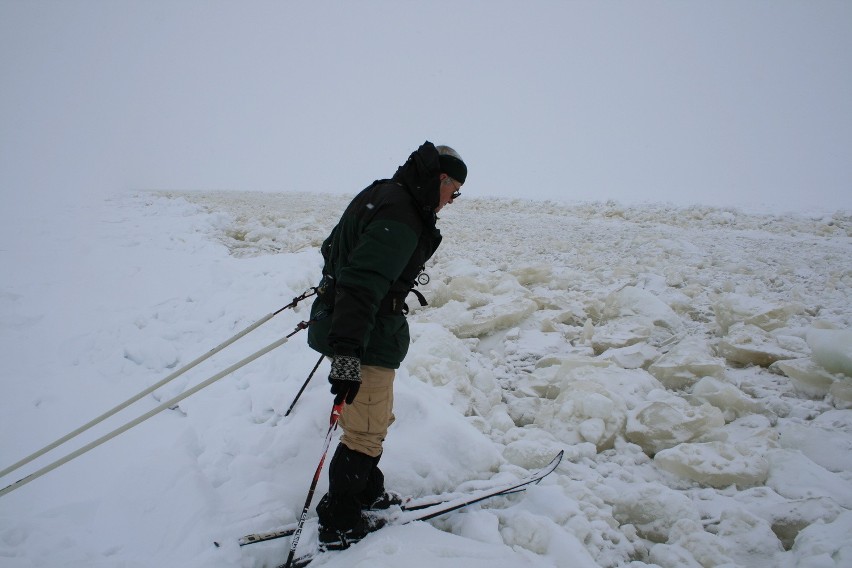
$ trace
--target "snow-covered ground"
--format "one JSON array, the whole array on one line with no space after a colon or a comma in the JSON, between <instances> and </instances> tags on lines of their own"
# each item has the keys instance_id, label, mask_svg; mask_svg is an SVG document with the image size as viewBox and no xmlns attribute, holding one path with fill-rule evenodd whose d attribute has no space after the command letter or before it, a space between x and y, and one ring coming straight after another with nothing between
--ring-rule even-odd
<instances>
[{"instance_id":1,"label":"snow-covered ground","mask_svg":"<svg viewBox=\"0 0 852 568\"><path fill-rule=\"evenodd\" d=\"M396 415L382 464L390 488L415 496L447 491L470 479L513 479L545 464L561 448L567 455L555 474L523 494L502 497L432 521L382 529L346 552L316 561L315 566L342 567L695 566L852 567L852 215L763 215L715 208L469 199L467 195L442 214L443 245L427 268L429 307L412 306L412 347L396 381ZM222 193L124 195L97 204L64 202L4 219L0 249L0 468L10 465L141 391L301 294L319 280L319 245L349 199L339 195ZM301 333L283 346L109 442L0 498L0 565L4 567L272 567L286 559L287 541L237 547L238 536L291 523L299 512L321 452L331 404L323 365L290 416L284 414L317 359ZM66 445L3 477L2 488L122 425L290 332L308 315L309 300L282 313L226 350ZM313 535L306 533L300 546L309 549Z\"/></svg>"}]
</instances>

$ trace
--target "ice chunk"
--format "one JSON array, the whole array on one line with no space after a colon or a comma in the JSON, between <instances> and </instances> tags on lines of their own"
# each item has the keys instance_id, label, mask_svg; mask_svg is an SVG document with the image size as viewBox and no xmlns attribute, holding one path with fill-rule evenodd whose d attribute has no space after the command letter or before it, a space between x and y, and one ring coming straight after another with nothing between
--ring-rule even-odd
<instances>
[{"instance_id":1,"label":"ice chunk","mask_svg":"<svg viewBox=\"0 0 852 568\"><path fill-rule=\"evenodd\" d=\"M646 368L660 356L659 351L645 343L638 343L627 347L609 349L602 354L600 358L614 363L620 367L626 369Z\"/></svg>"},{"instance_id":2,"label":"ice chunk","mask_svg":"<svg viewBox=\"0 0 852 568\"><path fill-rule=\"evenodd\" d=\"M702 338L691 336L683 339L678 343L667 353L649 366L648 371L668 388L673 389L680 389L692 385L701 377L710 376L720 378L724 376L725 370L724 361L712 354L708 342Z\"/></svg>"},{"instance_id":3,"label":"ice chunk","mask_svg":"<svg viewBox=\"0 0 852 568\"><path fill-rule=\"evenodd\" d=\"M466 344L440 325L419 323L411 327L411 333L414 340L404 365L410 376L436 387L443 387L438 392L464 414L473 414L486 415L493 406L500 403L501 395L491 374L482 372L474 365L466 362L470 352Z\"/></svg>"},{"instance_id":4,"label":"ice chunk","mask_svg":"<svg viewBox=\"0 0 852 568\"><path fill-rule=\"evenodd\" d=\"M673 331L678 330L682 325L681 320L673 309L651 292L633 286L629 286L610 294L605 300L604 317L610 319L633 316L642 316L651 321L653 325L666 328Z\"/></svg>"},{"instance_id":5,"label":"ice chunk","mask_svg":"<svg viewBox=\"0 0 852 568\"><path fill-rule=\"evenodd\" d=\"M700 563L696 561L690 551L680 546L660 543L652 546L649 552L649 559L653 564L651 565L667 568L705 568Z\"/></svg>"},{"instance_id":6,"label":"ice chunk","mask_svg":"<svg viewBox=\"0 0 852 568\"><path fill-rule=\"evenodd\" d=\"M783 546L777 535L773 532L771 524L764 519L746 510L740 509L727 509L722 512L719 525L714 533L726 543L728 552L733 557L735 566L777 566L778 562L772 560L783 553Z\"/></svg>"},{"instance_id":7,"label":"ice chunk","mask_svg":"<svg viewBox=\"0 0 852 568\"><path fill-rule=\"evenodd\" d=\"M771 331L770 335L775 338L778 345L782 348L791 351L804 354L810 354L811 350L804 337L789 334L791 330L786 328L784 329Z\"/></svg>"},{"instance_id":8,"label":"ice chunk","mask_svg":"<svg viewBox=\"0 0 852 568\"><path fill-rule=\"evenodd\" d=\"M817 523L801 531L795 542L792 552L796 566L842 568L852 565L852 520L852 511L846 511L828 524Z\"/></svg>"},{"instance_id":9,"label":"ice chunk","mask_svg":"<svg viewBox=\"0 0 852 568\"><path fill-rule=\"evenodd\" d=\"M841 373L852 378L852 330L848 329L839 330L814 328L807 332L807 341L812 351L811 358L828 371L834 373Z\"/></svg>"},{"instance_id":10,"label":"ice chunk","mask_svg":"<svg viewBox=\"0 0 852 568\"><path fill-rule=\"evenodd\" d=\"M749 511L766 520L771 526L773 532L778 538L787 551L791 548L796 537L802 529L814 523L821 522L832 522L844 509L830 499L822 497L793 500L786 499L769 488L765 487L758 487L738 493L732 497Z\"/></svg>"},{"instance_id":11,"label":"ice chunk","mask_svg":"<svg viewBox=\"0 0 852 568\"><path fill-rule=\"evenodd\" d=\"M852 434L852 412L845 410L830 410L821 414L813 420L813 424L822 428L831 429L840 432L844 432L848 434Z\"/></svg>"},{"instance_id":12,"label":"ice chunk","mask_svg":"<svg viewBox=\"0 0 852 568\"><path fill-rule=\"evenodd\" d=\"M738 417L771 412L757 401L751 398L734 385L708 376L703 378L695 384L692 394L693 399L702 402L708 403L722 411L728 423Z\"/></svg>"},{"instance_id":13,"label":"ice chunk","mask_svg":"<svg viewBox=\"0 0 852 568\"><path fill-rule=\"evenodd\" d=\"M488 414L486 419L493 431L501 432L505 432L516 426L515 422L509 413L506 405L500 404L494 406Z\"/></svg>"},{"instance_id":14,"label":"ice chunk","mask_svg":"<svg viewBox=\"0 0 852 568\"><path fill-rule=\"evenodd\" d=\"M595 353L600 354L608 350L634 345L648 340L653 332L653 326L649 319L634 316L623 318L609 322L603 325L591 328L592 334L587 334L584 327L583 337L587 337L590 342Z\"/></svg>"},{"instance_id":15,"label":"ice chunk","mask_svg":"<svg viewBox=\"0 0 852 568\"><path fill-rule=\"evenodd\" d=\"M770 366L770 371L779 371L789 378L795 389L806 396L819 399L823 398L829 393L831 386L835 381L835 376L828 372L808 358L777 361Z\"/></svg>"},{"instance_id":16,"label":"ice chunk","mask_svg":"<svg viewBox=\"0 0 852 568\"><path fill-rule=\"evenodd\" d=\"M852 379L842 379L833 383L829 391L835 407L840 408L848 409L852 408Z\"/></svg>"},{"instance_id":17,"label":"ice chunk","mask_svg":"<svg viewBox=\"0 0 852 568\"><path fill-rule=\"evenodd\" d=\"M412 327L413 345L405 364L411 376L436 386L442 386L463 377L469 380L467 368L464 363L468 350L457 338L442 327L435 324L419 324Z\"/></svg>"},{"instance_id":18,"label":"ice chunk","mask_svg":"<svg viewBox=\"0 0 852 568\"><path fill-rule=\"evenodd\" d=\"M532 265L520 266L512 270L511 272L523 286L527 286L539 284L546 284L551 281L553 274L552 266L548 264L539 264L537 265Z\"/></svg>"},{"instance_id":19,"label":"ice chunk","mask_svg":"<svg viewBox=\"0 0 852 568\"><path fill-rule=\"evenodd\" d=\"M815 523L829 523L836 519L843 510L839 505L832 500L824 497L817 497L798 500L788 501L768 507L763 511L764 515L770 516L772 529L781 541L785 549L790 549L799 533L805 528Z\"/></svg>"},{"instance_id":20,"label":"ice chunk","mask_svg":"<svg viewBox=\"0 0 852 568\"><path fill-rule=\"evenodd\" d=\"M724 425L724 419L720 410L708 404L693 406L681 398L672 395L661 401L648 402L631 412L627 422L625 435L628 440L640 446L646 454L652 456L665 449L671 448L683 442L693 440L711 430Z\"/></svg>"},{"instance_id":21,"label":"ice chunk","mask_svg":"<svg viewBox=\"0 0 852 568\"><path fill-rule=\"evenodd\" d=\"M729 443L747 443L751 449L763 454L770 450L778 447L778 432L766 416L752 414L736 420L726 425L716 433L715 440L725 441Z\"/></svg>"},{"instance_id":22,"label":"ice chunk","mask_svg":"<svg viewBox=\"0 0 852 568\"><path fill-rule=\"evenodd\" d=\"M504 458L510 463L531 470L542 468L550 462L555 454L562 448L551 435L546 440L542 441L537 439L523 439L517 440L508 444L503 451Z\"/></svg>"},{"instance_id":23,"label":"ice chunk","mask_svg":"<svg viewBox=\"0 0 852 568\"><path fill-rule=\"evenodd\" d=\"M641 404L650 391L660 388L660 384L644 371L620 369L610 364L591 359L584 365L585 360L565 361L557 374L557 378L561 378L560 393L555 399L544 404L534 424L551 432L560 440L569 444L588 442L594 443L600 451L612 447L617 435L623 432L628 410Z\"/></svg>"},{"instance_id":24,"label":"ice chunk","mask_svg":"<svg viewBox=\"0 0 852 568\"><path fill-rule=\"evenodd\" d=\"M707 532L700 523L688 518L684 518L677 521L673 527L667 544L658 544L651 548L651 561L662 566L684 568L693 566L712 567L734 566L735 564L729 555L729 547L725 541ZM665 556L662 555L665 550Z\"/></svg>"},{"instance_id":25,"label":"ice chunk","mask_svg":"<svg viewBox=\"0 0 852 568\"><path fill-rule=\"evenodd\" d=\"M549 397L547 396L536 397L522 396L510 396L514 393L506 393L504 397L506 401L507 409L515 425L519 426L523 426L534 423L536 417L539 413L542 406ZM548 395L555 392L554 396L558 396L558 390L555 388L545 390L543 394Z\"/></svg>"},{"instance_id":26,"label":"ice chunk","mask_svg":"<svg viewBox=\"0 0 852 568\"><path fill-rule=\"evenodd\" d=\"M615 404L613 403L612 399L597 393L592 393L588 396L583 398L580 402L581 406L580 411L586 416L597 419L604 419L611 415L615 408Z\"/></svg>"},{"instance_id":27,"label":"ice chunk","mask_svg":"<svg viewBox=\"0 0 852 568\"><path fill-rule=\"evenodd\" d=\"M582 331L580 338L583 343L587 344L591 343L594 336L595 330L594 324L590 318L587 318L584 323Z\"/></svg>"},{"instance_id":28,"label":"ice chunk","mask_svg":"<svg viewBox=\"0 0 852 568\"><path fill-rule=\"evenodd\" d=\"M463 338L482 337L501 329L507 329L515 326L538 309L538 304L529 298L530 292L525 288L511 275L502 271L497 272L487 271L475 266L468 266L461 263L454 263L450 269L456 274L446 285L435 281L432 302L433 309L429 313L429 318L434 321L439 321L458 336Z\"/></svg>"},{"instance_id":29,"label":"ice chunk","mask_svg":"<svg viewBox=\"0 0 852 568\"><path fill-rule=\"evenodd\" d=\"M672 526L680 519L691 519L698 522L700 517L693 502L683 494L658 483L643 483L612 494L613 516L621 524L631 524L635 526L640 537L656 542L666 542Z\"/></svg>"},{"instance_id":30,"label":"ice chunk","mask_svg":"<svg viewBox=\"0 0 852 568\"><path fill-rule=\"evenodd\" d=\"M777 493L790 499L801 499L817 497L828 497L847 509L852 508L852 483L841 476L831 472L820 466L798 451L782 449L777 449L768 452L767 456L770 466L770 470L766 485L774 489Z\"/></svg>"},{"instance_id":31,"label":"ice chunk","mask_svg":"<svg viewBox=\"0 0 852 568\"><path fill-rule=\"evenodd\" d=\"M786 349L779 346L775 338L759 327L749 324L737 323L731 327L727 336L718 342L717 351L729 361L744 365L758 365L766 368L773 363L780 360L800 358L804 354Z\"/></svg>"},{"instance_id":32,"label":"ice chunk","mask_svg":"<svg viewBox=\"0 0 852 568\"><path fill-rule=\"evenodd\" d=\"M508 362L517 368L522 368L535 364L540 359L549 355L564 352L566 345L566 341L563 335L557 332L544 332L533 329L522 329L514 328L505 333L503 344L503 352Z\"/></svg>"},{"instance_id":33,"label":"ice chunk","mask_svg":"<svg viewBox=\"0 0 852 568\"><path fill-rule=\"evenodd\" d=\"M769 462L746 443L733 443L714 441L702 443L684 443L656 454L654 460L662 469L705 485L720 488L736 485L740 487L753 486L765 482L769 473Z\"/></svg>"},{"instance_id":34,"label":"ice chunk","mask_svg":"<svg viewBox=\"0 0 852 568\"><path fill-rule=\"evenodd\" d=\"M577 380L570 383L551 404L544 406L535 423L553 433L558 439L570 444L589 442L595 444L600 451L612 447L616 435L622 431L626 420L626 404L617 394L609 391L603 386L594 382ZM587 414L585 409L588 407L593 413L606 404L602 401L606 398L612 414L604 418ZM588 424L583 430L579 426L591 418L600 418L597 429Z\"/></svg>"},{"instance_id":35,"label":"ice chunk","mask_svg":"<svg viewBox=\"0 0 852 568\"><path fill-rule=\"evenodd\" d=\"M543 368L552 367L558 365L557 371L552 380L559 382L563 381L567 375L571 370L583 367L597 367L602 368L613 367L613 363L597 358L580 355L573 355L571 356L554 356L544 357L536 363L536 368Z\"/></svg>"},{"instance_id":36,"label":"ice chunk","mask_svg":"<svg viewBox=\"0 0 852 568\"><path fill-rule=\"evenodd\" d=\"M713 306L713 310L716 316L716 320L723 335L727 334L731 326L738 323L753 325L767 331L785 326L791 314L802 313L802 307L798 305L792 305L779 306L768 303L756 297L733 293L722 295Z\"/></svg>"},{"instance_id":37,"label":"ice chunk","mask_svg":"<svg viewBox=\"0 0 852 568\"><path fill-rule=\"evenodd\" d=\"M784 448L798 450L815 462L830 471L838 473L852 471L852 437L847 433L821 427L812 422L808 424L786 424L779 428L780 432L780 445Z\"/></svg>"},{"instance_id":38,"label":"ice chunk","mask_svg":"<svg viewBox=\"0 0 852 568\"><path fill-rule=\"evenodd\" d=\"M579 423L578 430L582 438L596 444L603 440L605 435L607 434L607 426L602 418L591 418Z\"/></svg>"},{"instance_id":39,"label":"ice chunk","mask_svg":"<svg viewBox=\"0 0 852 568\"><path fill-rule=\"evenodd\" d=\"M498 330L510 328L517 325L537 310L538 306L533 300L522 298L503 299L503 301L498 301L493 302L487 305L476 308L467 312L453 324L448 327L459 337L464 338L481 337L486 336Z\"/></svg>"}]
</instances>

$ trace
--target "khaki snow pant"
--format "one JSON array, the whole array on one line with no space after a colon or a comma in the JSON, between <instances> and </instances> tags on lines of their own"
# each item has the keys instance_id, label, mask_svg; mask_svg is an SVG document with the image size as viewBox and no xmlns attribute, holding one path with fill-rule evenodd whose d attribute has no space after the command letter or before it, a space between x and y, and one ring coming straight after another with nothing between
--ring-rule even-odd
<instances>
[{"instance_id":1,"label":"khaki snow pant","mask_svg":"<svg viewBox=\"0 0 852 568\"><path fill-rule=\"evenodd\" d=\"M374 457L381 455L383 442L386 437L388 429L395 419L393 412L393 382L396 370L377 366L361 365L361 385L356 397L351 405L345 405L338 424L343 431L340 442L352 450Z\"/></svg>"}]
</instances>

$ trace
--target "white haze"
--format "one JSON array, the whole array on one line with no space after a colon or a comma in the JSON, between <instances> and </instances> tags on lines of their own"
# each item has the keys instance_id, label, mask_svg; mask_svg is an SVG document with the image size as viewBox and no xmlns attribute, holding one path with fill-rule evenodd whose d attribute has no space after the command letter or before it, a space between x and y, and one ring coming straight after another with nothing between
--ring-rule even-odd
<instances>
[{"instance_id":1,"label":"white haze","mask_svg":"<svg viewBox=\"0 0 852 568\"><path fill-rule=\"evenodd\" d=\"M441 215L445 242L429 265L428 307L412 306L412 347L395 381L396 415L382 462L389 488L414 496L450 491L470 479L512 480L542 466L561 449L567 458L542 485L425 523L383 529L347 551L316 562L315 566L506 567L847 567L852 561L852 253L852 217L840 214L819 217L751 214L709 207L622 206L599 202L566 206L547 202L462 198ZM148 387L316 284L321 266L318 245L349 200L345 195L234 192L129 195L96 204L53 205L5 226L18 237L3 244L9 268L0 274L0 464L4 468ZM320 455L331 403L324 364L289 417L284 415L317 358L300 334L276 350L81 457L0 497L0 562L5 567L275 567L287 557L288 541L274 541L240 549L235 540L245 533L275 529L296 520ZM289 332L309 314L307 302L284 312L218 355L75 440L3 478L3 487L143 414ZM306 552L316 540L312 520L299 546ZM85 210L89 222L68 225Z\"/></svg>"},{"instance_id":2,"label":"white haze","mask_svg":"<svg viewBox=\"0 0 852 568\"><path fill-rule=\"evenodd\" d=\"M174 189L350 192L392 172L408 152L425 139L454 145L471 165L468 191L480 195L567 200L606 200L749 207L775 211L831 211L852 206L852 4L846 2L506 2L362 2L82 1L68 2L3 0L0 4L0 185L5 208L125 189Z\"/></svg>"}]
</instances>

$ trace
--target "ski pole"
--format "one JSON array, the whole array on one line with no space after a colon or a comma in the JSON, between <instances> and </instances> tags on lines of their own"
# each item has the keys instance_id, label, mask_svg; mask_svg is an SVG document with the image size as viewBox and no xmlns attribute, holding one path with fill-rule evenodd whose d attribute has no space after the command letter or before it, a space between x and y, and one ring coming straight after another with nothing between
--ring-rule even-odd
<instances>
[{"instance_id":1,"label":"ski pole","mask_svg":"<svg viewBox=\"0 0 852 568\"><path fill-rule=\"evenodd\" d=\"M313 292L309 291L296 298L289 304L267 315L241 331L237 334L158 382L68 434L3 470L0 474L1 478L79 435L160 388L219 352L262 325L286 309L294 307L299 301L316 293L315 288Z\"/></svg>"},{"instance_id":2,"label":"ski pole","mask_svg":"<svg viewBox=\"0 0 852 568\"><path fill-rule=\"evenodd\" d=\"M325 440L323 452L310 486L304 507L299 519L298 524L294 532L287 560L285 564L285 568L290 568L293 561L302 530L305 523L315 490L330 446L334 431L336 430L340 416L342 412L344 401L339 404L333 406L330 417L330 425Z\"/></svg>"},{"instance_id":3,"label":"ski pole","mask_svg":"<svg viewBox=\"0 0 852 568\"><path fill-rule=\"evenodd\" d=\"M325 355L321 355L313 369L299 391L298 392L284 416L288 416L294 407L296 403L302 394L318 368L322 361Z\"/></svg>"},{"instance_id":4,"label":"ski pole","mask_svg":"<svg viewBox=\"0 0 852 568\"><path fill-rule=\"evenodd\" d=\"M23 478L7 486L0 491L0 496L7 494L57 468L132 428L208 386L287 342L290 338L301 330L308 327L309 322L301 322L293 332L258 351L175 397L165 402L148 412L62 458Z\"/></svg>"}]
</instances>

